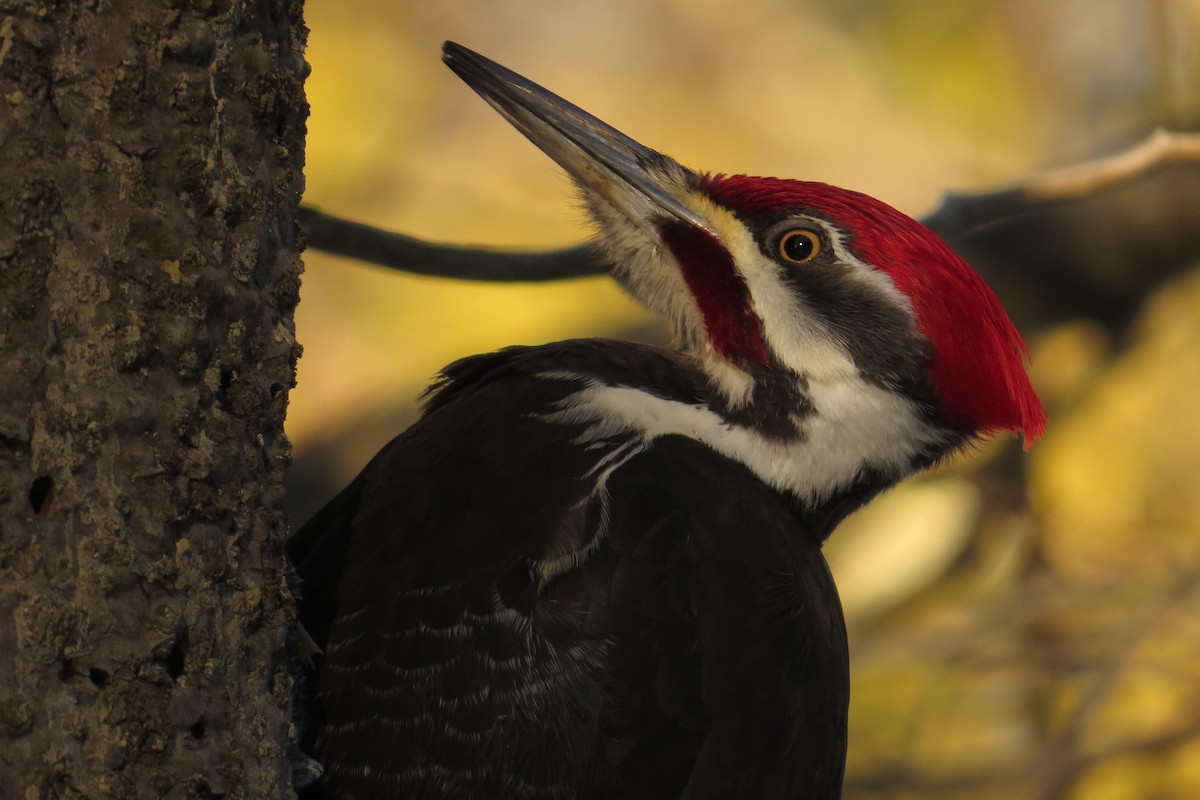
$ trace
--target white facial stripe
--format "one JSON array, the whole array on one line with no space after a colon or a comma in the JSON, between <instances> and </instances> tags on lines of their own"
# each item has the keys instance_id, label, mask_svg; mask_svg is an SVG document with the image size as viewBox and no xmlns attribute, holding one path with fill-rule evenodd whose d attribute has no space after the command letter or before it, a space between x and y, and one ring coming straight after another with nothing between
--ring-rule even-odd
<instances>
[{"instance_id":1,"label":"white facial stripe","mask_svg":"<svg viewBox=\"0 0 1200 800\"><path fill-rule=\"evenodd\" d=\"M855 256L845 245L842 231L823 220L806 216L804 219L821 227L826 233L837 257L843 263L853 265L854 269L852 277L873 288L885 296L889 297L894 303L907 309L909 313L915 316L910 299L897 288L889 276L877 269L873 268Z\"/></svg>"},{"instance_id":2,"label":"white facial stripe","mask_svg":"<svg viewBox=\"0 0 1200 800\"><path fill-rule=\"evenodd\" d=\"M751 376L717 353L707 342L701 353L704 373L709 377L714 389L720 392L731 408L741 407L750 402L755 382Z\"/></svg>"},{"instance_id":3,"label":"white facial stripe","mask_svg":"<svg viewBox=\"0 0 1200 800\"><path fill-rule=\"evenodd\" d=\"M811 398L815 412L801 420L798 438L785 441L769 439L752 429L730 424L709 408L656 397L635 388L593 384L566 399L559 410L544 416L548 422L586 427L577 444L585 445L630 431L638 432L647 443L661 436L680 435L703 442L717 452L746 466L767 484L817 505L848 486L867 468L898 475L910 472L913 457L933 443L943 441L943 435L923 422L914 405L900 396L856 379L831 382L810 381Z\"/></svg>"},{"instance_id":4,"label":"white facial stripe","mask_svg":"<svg viewBox=\"0 0 1200 800\"><path fill-rule=\"evenodd\" d=\"M763 327L763 334L782 363L797 373L817 382L856 378L857 369L847 347L822 322L822 317L780 277L781 265L764 255L748 228L729 210L697 192L681 192L682 203L698 216L708 220L742 272L754 310ZM754 381L747 373L714 352L702 316L678 265L658 239L657 233L632 223L627 215L607 203L591 200L591 211L604 234L601 241L615 267L614 275L640 301L669 320L681 348L700 357L706 374L732 407L743 405L749 400ZM910 307L909 302L886 275L865 264L848 249L839 230L820 218L802 217L797 220L822 228L838 260L852 267L850 275L901 306Z\"/></svg>"},{"instance_id":5,"label":"white facial stripe","mask_svg":"<svg viewBox=\"0 0 1200 800\"><path fill-rule=\"evenodd\" d=\"M819 318L780 278L778 265L763 254L750 231L731 211L698 194L693 194L689 199L696 212L711 220L745 279L754 309L762 324L765 337L780 360L799 374L824 379L853 375L856 371L850 355L819 323Z\"/></svg>"},{"instance_id":6,"label":"white facial stripe","mask_svg":"<svg viewBox=\"0 0 1200 800\"><path fill-rule=\"evenodd\" d=\"M690 207L710 220L741 271L750 293L753 306L762 324L765 337L780 360L799 374L823 381L854 375L857 371L847 346L821 323L821 317L781 277L781 266L764 254L748 228L729 210L700 194L692 194L688 199ZM807 224L823 230L838 261L851 267L848 278L859 282L913 314L910 300L898 289L887 275L873 268L854 255L847 246L842 232L824 219L806 215L796 217L797 224Z\"/></svg>"}]
</instances>

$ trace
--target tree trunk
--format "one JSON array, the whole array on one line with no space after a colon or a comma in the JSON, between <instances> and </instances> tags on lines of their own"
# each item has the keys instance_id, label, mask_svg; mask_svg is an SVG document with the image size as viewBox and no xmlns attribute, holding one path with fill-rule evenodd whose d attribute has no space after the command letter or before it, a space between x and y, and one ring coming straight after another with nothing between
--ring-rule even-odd
<instances>
[{"instance_id":1,"label":"tree trunk","mask_svg":"<svg viewBox=\"0 0 1200 800\"><path fill-rule=\"evenodd\" d=\"M282 475L290 453L281 424L297 353L292 324L300 271L295 214L302 187L304 36L299 0L105 0L101 2L0 0L0 798L286 797L289 685L282 644L290 613L282 565Z\"/></svg>"}]
</instances>

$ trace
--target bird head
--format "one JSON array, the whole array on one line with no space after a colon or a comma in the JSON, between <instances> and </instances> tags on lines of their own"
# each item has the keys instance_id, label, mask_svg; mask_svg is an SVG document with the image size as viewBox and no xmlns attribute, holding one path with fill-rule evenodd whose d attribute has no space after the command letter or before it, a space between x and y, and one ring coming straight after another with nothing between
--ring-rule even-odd
<instances>
[{"instance_id":1,"label":"bird head","mask_svg":"<svg viewBox=\"0 0 1200 800\"><path fill-rule=\"evenodd\" d=\"M1005 430L1024 435L1027 448L1045 429L1046 415L1025 373L1026 347L988 285L947 244L920 223L871 196L815 182L695 172L646 147L529 80L455 43L445 44L444 60L461 78L572 177L600 231L599 243L612 265L614 276L639 300L671 321L682 349L697 358L731 406L754 403L758 387L786 382L799 387L798 395L830 417L853 420L856 410L880 404L879 397L904 398L924 426L925 452L945 451L976 435Z\"/></svg>"}]
</instances>

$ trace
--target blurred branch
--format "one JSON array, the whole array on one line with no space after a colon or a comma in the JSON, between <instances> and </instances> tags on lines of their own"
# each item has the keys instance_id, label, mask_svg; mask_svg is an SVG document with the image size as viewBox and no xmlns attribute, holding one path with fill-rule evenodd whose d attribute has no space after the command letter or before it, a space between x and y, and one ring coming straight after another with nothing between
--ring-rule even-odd
<instances>
[{"instance_id":1,"label":"blurred branch","mask_svg":"<svg viewBox=\"0 0 1200 800\"><path fill-rule=\"evenodd\" d=\"M300 220L305 232L308 247L400 271L427 276L497 282L543 282L602 274L605 270L592 247L586 244L564 249L534 252L501 250L434 243L329 215L309 206L300 208Z\"/></svg>"},{"instance_id":2,"label":"blurred branch","mask_svg":"<svg viewBox=\"0 0 1200 800\"><path fill-rule=\"evenodd\" d=\"M592 246L584 245L549 251L509 251L434 243L328 215L307 205L300 210L308 247L401 271L436 277L504 282L541 282L601 274L607 270ZM1200 163L1200 134L1171 133L1159 130L1137 145L1121 153L1094 161L1044 172L1023 184L981 194L948 194L937 210L923 220L927 226L950 240L1018 216L1034 213L1055 205L1079 200L1127 184L1157 169L1175 163Z\"/></svg>"},{"instance_id":3,"label":"blurred branch","mask_svg":"<svg viewBox=\"0 0 1200 800\"><path fill-rule=\"evenodd\" d=\"M1118 742L1096 753L1086 757L1088 766L1119 758L1144 755L1159 755L1176 750L1200 738L1200 714L1193 714L1188 719L1144 737Z\"/></svg>"},{"instance_id":4,"label":"blurred branch","mask_svg":"<svg viewBox=\"0 0 1200 800\"><path fill-rule=\"evenodd\" d=\"M961 797L984 793L993 796L998 787L1011 785L1022 776L1042 767L1044 755L1022 763L1001 764L959 773L935 775L906 763L891 764L865 774L853 774L846 777L845 792L847 797L863 797L874 796ZM1091 754L1077 756L1071 763L1059 766L1071 775L1072 783L1090 769L1114 759L1136 756L1155 756L1176 751L1200 738L1200 715L1192 714L1181 722L1147 736L1118 741ZM1064 787L1064 793L1052 795L1056 797L1069 796ZM1048 796L1043 792L1038 797Z\"/></svg>"},{"instance_id":5,"label":"blurred branch","mask_svg":"<svg viewBox=\"0 0 1200 800\"><path fill-rule=\"evenodd\" d=\"M1112 699L1119 683L1129 671L1143 643L1158 632L1160 626L1196 591L1198 575L1190 570L1183 574L1165 594L1161 603L1147 604L1135 625L1130 626L1120 638L1110 642L1111 656L1097 664L1096 672L1084 687L1076 704L1058 735L1044 745L1042 781L1035 796L1038 800L1059 800L1070 796L1085 773L1097 764L1119 756L1156 752L1178 746L1195 737L1200 730L1200 716L1194 715L1182 724L1144 739L1120 741L1103 752L1085 754L1085 738L1095 718Z\"/></svg>"},{"instance_id":6,"label":"blurred branch","mask_svg":"<svg viewBox=\"0 0 1200 800\"><path fill-rule=\"evenodd\" d=\"M1158 129L1140 143L1120 153L1085 163L1044 171L1026 183L981 194L947 194L938 208L922 220L926 225L944 237L960 236L1016 216L1035 212L1048 206L1081 199L1131 181L1159 168L1175 163L1186 162L1200 163L1200 134L1170 132Z\"/></svg>"},{"instance_id":7,"label":"blurred branch","mask_svg":"<svg viewBox=\"0 0 1200 800\"><path fill-rule=\"evenodd\" d=\"M881 660L898 672L923 661L957 666L986 682L985 675L1026 673L1031 682L1046 687L1054 697L1056 735L1043 736L1030 727L1028 746L1007 757L999 749L983 752L969 763L939 764L892 753L847 777L846 798L891 797L954 798L996 794L999 787L1010 787L1013 796L1053 800L1077 796L1080 780L1099 766L1116 759L1171 753L1200 739L1200 715L1187 695L1175 720L1141 734L1120 734L1099 718L1135 670L1146 670L1147 643L1169 633L1192 642L1193 630L1179 626L1192 620L1200 591L1200 571L1192 564L1180 564L1178 570L1129 573L1099 583L1083 585L1045 577L1013 587L1001 601L975 605L963 595L947 597L944 587L936 606L956 606L952 628L943 619L932 625L897 624L896 618L876 630L859 625L854 655L860 669L879 669ZM1094 621L1074 630L1064 628L1030 648L1012 635L1045 619L1077 618L1094 613ZM1110 627L1119 622L1098 651L1093 635L1097 625ZM913 719L914 742L932 723ZM1088 738L1100 730L1105 744L1088 744ZM935 680L934 692L946 693L945 677ZM1136 600L1120 591L1121 587L1137 586ZM1193 663L1167 647L1172 659ZM1116 606L1129 613L1119 617L1112 612Z\"/></svg>"},{"instance_id":8,"label":"blurred branch","mask_svg":"<svg viewBox=\"0 0 1200 800\"><path fill-rule=\"evenodd\" d=\"M845 791L847 797L865 797L872 796L963 797L983 793L993 796L998 787L1011 786L1022 776L1044 768L1046 756L1038 755L1025 761L994 765L963 772L937 775L908 763L897 763L878 768L869 773L847 775ZM1049 796L1044 789L1036 796L1070 797L1070 790L1087 771L1112 760L1134 756L1157 756L1177 751L1200 738L1200 715L1192 714L1182 721L1147 736L1121 740L1090 754L1076 754L1074 758L1055 767L1070 777L1070 782L1055 787L1062 791Z\"/></svg>"}]
</instances>

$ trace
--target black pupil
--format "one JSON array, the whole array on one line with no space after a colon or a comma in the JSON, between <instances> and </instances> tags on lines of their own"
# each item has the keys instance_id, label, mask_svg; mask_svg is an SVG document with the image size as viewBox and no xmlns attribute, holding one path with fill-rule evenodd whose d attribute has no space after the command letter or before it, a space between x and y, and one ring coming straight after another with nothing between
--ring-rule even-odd
<instances>
[{"instance_id":1,"label":"black pupil","mask_svg":"<svg viewBox=\"0 0 1200 800\"><path fill-rule=\"evenodd\" d=\"M815 244L811 236L807 234L794 233L786 236L783 242L782 248L785 256L794 261L802 261L812 256L815 249Z\"/></svg>"}]
</instances>

